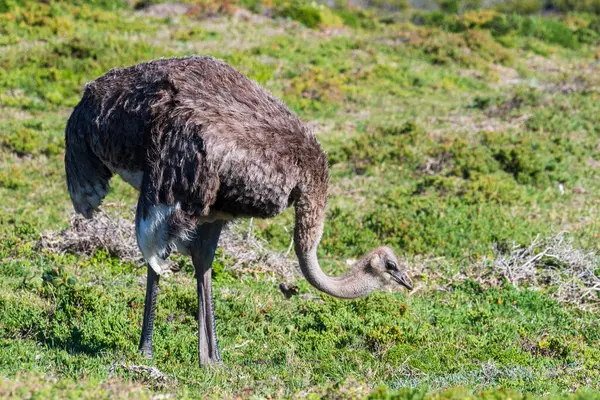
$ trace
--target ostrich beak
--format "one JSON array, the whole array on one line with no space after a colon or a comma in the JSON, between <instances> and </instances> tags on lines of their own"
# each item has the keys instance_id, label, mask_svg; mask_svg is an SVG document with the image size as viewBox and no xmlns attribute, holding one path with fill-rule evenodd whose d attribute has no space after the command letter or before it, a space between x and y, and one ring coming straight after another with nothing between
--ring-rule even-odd
<instances>
[{"instance_id":1,"label":"ostrich beak","mask_svg":"<svg viewBox=\"0 0 600 400\"><path fill-rule=\"evenodd\" d=\"M410 280L408 276L405 272L401 271L390 271L392 278L400 284L407 288L409 291L413 289L412 284L411 286Z\"/></svg>"}]
</instances>

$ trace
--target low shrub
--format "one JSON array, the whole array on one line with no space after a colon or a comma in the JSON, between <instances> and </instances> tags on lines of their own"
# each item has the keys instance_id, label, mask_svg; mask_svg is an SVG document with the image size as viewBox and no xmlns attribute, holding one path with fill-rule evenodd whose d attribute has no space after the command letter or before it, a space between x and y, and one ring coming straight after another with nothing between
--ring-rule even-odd
<instances>
[{"instance_id":1,"label":"low shrub","mask_svg":"<svg viewBox=\"0 0 600 400\"><path fill-rule=\"evenodd\" d=\"M327 7L313 3L308 4L301 2L297 2L285 7L279 12L279 16L295 20L310 28L335 27L343 26L344 20Z\"/></svg>"},{"instance_id":2,"label":"low shrub","mask_svg":"<svg viewBox=\"0 0 600 400\"><path fill-rule=\"evenodd\" d=\"M545 42L559 45L564 47L573 49L579 47L579 43L576 33L559 21L547 18L537 17L524 18L520 26L519 33L523 36L535 37Z\"/></svg>"}]
</instances>

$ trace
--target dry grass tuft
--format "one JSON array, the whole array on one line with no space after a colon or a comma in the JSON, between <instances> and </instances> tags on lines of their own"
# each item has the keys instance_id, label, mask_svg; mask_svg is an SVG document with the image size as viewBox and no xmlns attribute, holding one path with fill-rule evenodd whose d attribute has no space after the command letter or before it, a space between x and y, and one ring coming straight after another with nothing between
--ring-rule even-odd
<instances>
[{"instance_id":1,"label":"dry grass tuft","mask_svg":"<svg viewBox=\"0 0 600 400\"><path fill-rule=\"evenodd\" d=\"M449 151L444 151L434 157L427 156L424 163L420 164L417 168L417 171L425 175L431 176L439 174L445 168L452 163L452 153Z\"/></svg>"},{"instance_id":2,"label":"dry grass tuft","mask_svg":"<svg viewBox=\"0 0 600 400\"><path fill-rule=\"evenodd\" d=\"M597 307L600 303L600 277L598 273L600 266L598 256L595 252L583 250L573 247L573 240L563 232L554 236L544 239L537 236L527 248L514 244L509 248L502 249L495 245L493 259L482 261L483 270L487 269L489 273L504 278L516 287L545 288L552 288L549 294L559 301L576 304L584 308Z\"/></svg>"},{"instance_id":3,"label":"dry grass tuft","mask_svg":"<svg viewBox=\"0 0 600 400\"><path fill-rule=\"evenodd\" d=\"M135 237L135 223L127 218L114 218L101 211L89 220L75 214L71 219L69 227L57 232L48 232L42 235L38 244L38 248L55 253L70 253L87 256L91 256L98 250L104 250L114 257L118 257L123 261L140 264L144 262ZM241 233L235 224L230 224L223 232L220 239L219 246L232 261L229 266L232 270L242 272L264 272L273 273L289 282L294 281L297 262L288 257L290 251L284 254L272 252L266 248L266 243L254 237L251 230L247 233Z\"/></svg>"},{"instance_id":4,"label":"dry grass tuft","mask_svg":"<svg viewBox=\"0 0 600 400\"><path fill-rule=\"evenodd\" d=\"M288 282L294 282L298 268L296 261L289 257L291 250L291 245L286 253L277 253L267 249L265 241L256 238L252 233L252 224L247 233L240 233L235 225L230 225L223 233L220 240L219 245L226 254L230 255L233 259L233 264L229 267L235 271L244 272L263 272L274 273Z\"/></svg>"},{"instance_id":5,"label":"dry grass tuft","mask_svg":"<svg viewBox=\"0 0 600 400\"><path fill-rule=\"evenodd\" d=\"M442 257L428 260L417 257L408 262L407 268L416 285L411 296L428 287L435 290L448 291L451 286L468 280L476 281L483 287L498 287L508 282L518 289L542 290L551 297L562 303L573 304L584 310L596 310L600 308L600 256L592 251L587 251L574 247L572 238L564 232L547 238L536 237L529 246L524 247L517 244L507 245L494 244L493 255L454 274L444 267L446 260Z\"/></svg>"},{"instance_id":6,"label":"dry grass tuft","mask_svg":"<svg viewBox=\"0 0 600 400\"><path fill-rule=\"evenodd\" d=\"M142 365L133 365L121 364L117 367L126 371L137 381L141 381L150 386L155 390L162 390L176 386L178 382L176 378L171 377L154 367Z\"/></svg>"},{"instance_id":7,"label":"dry grass tuft","mask_svg":"<svg viewBox=\"0 0 600 400\"><path fill-rule=\"evenodd\" d=\"M47 232L42 235L38 244L38 248L55 253L71 253L81 255L91 256L98 250L105 250L112 256L117 257L124 261L142 264L143 260L135 239L135 225L132 221L122 218L112 218L104 212L100 212L88 220L79 215L75 215L71 218L69 227L57 232Z\"/></svg>"}]
</instances>

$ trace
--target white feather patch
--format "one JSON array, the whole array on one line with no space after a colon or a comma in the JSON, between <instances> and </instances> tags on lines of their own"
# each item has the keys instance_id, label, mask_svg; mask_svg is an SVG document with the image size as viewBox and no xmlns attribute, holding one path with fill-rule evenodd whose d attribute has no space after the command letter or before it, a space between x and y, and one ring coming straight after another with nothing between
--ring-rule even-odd
<instances>
[{"instance_id":1,"label":"white feather patch","mask_svg":"<svg viewBox=\"0 0 600 400\"><path fill-rule=\"evenodd\" d=\"M165 267L166 263L158 254L166 253L170 243L167 243L168 231L168 220L172 213L176 210L178 206L156 205L149 208L146 218L137 218L136 233L138 244L143 256L156 273L161 275L168 271Z\"/></svg>"}]
</instances>

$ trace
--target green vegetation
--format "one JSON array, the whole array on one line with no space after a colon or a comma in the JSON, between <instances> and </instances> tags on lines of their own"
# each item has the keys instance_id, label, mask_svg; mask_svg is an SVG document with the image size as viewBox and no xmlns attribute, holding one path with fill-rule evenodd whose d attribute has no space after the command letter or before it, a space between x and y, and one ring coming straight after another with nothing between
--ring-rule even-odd
<instances>
[{"instance_id":1,"label":"green vegetation","mask_svg":"<svg viewBox=\"0 0 600 400\"><path fill-rule=\"evenodd\" d=\"M600 398L600 328L597 322L598 290L585 286L574 299L553 280L521 280L499 272L493 259L535 239L568 230L575 251L599 252L597 208L600 201L600 76L599 72L600 20L595 2L552 1L553 8L580 12L547 16L527 15L539 2L508 2L502 7L481 10L479 2L442 2L444 12L411 11L404 1L372 1L369 10L355 9L337 1L335 8L299 1L190 1L184 14L149 15L146 2L131 5L115 0L88 2L0 0L0 374L0 397L151 397L161 392L189 398L249 396L263 397L480 398ZM299 294L286 301L277 287L283 277L257 268L233 268L236 255L220 251L214 273L217 326L225 367L200 370L196 358L195 287L189 260L177 259L183 271L161 281L155 337L155 360L150 362L137 355L143 307L145 267L117 258L100 248L90 256L41 250L40 235L67 227L72 210L66 189L63 166L64 124L85 83L112 69L156 58L205 53L224 59L277 95L313 127L330 158L331 184L328 220L319 252L327 273L340 274L347 261L382 243L392 246L407 260L417 291L378 294L357 301L341 301L322 295L298 278ZM273 252L288 251L294 217L290 209L274 220L252 221L252 234ZM104 207L111 215L129 215L137 194L116 177ZM574 260L536 252L531 262L543 277L553 272L570 278ZM586 257L587 279L600 274L598 259ZM250 222L242 221L234 229L247 235Z\"/></svg>"}]
</instances>

